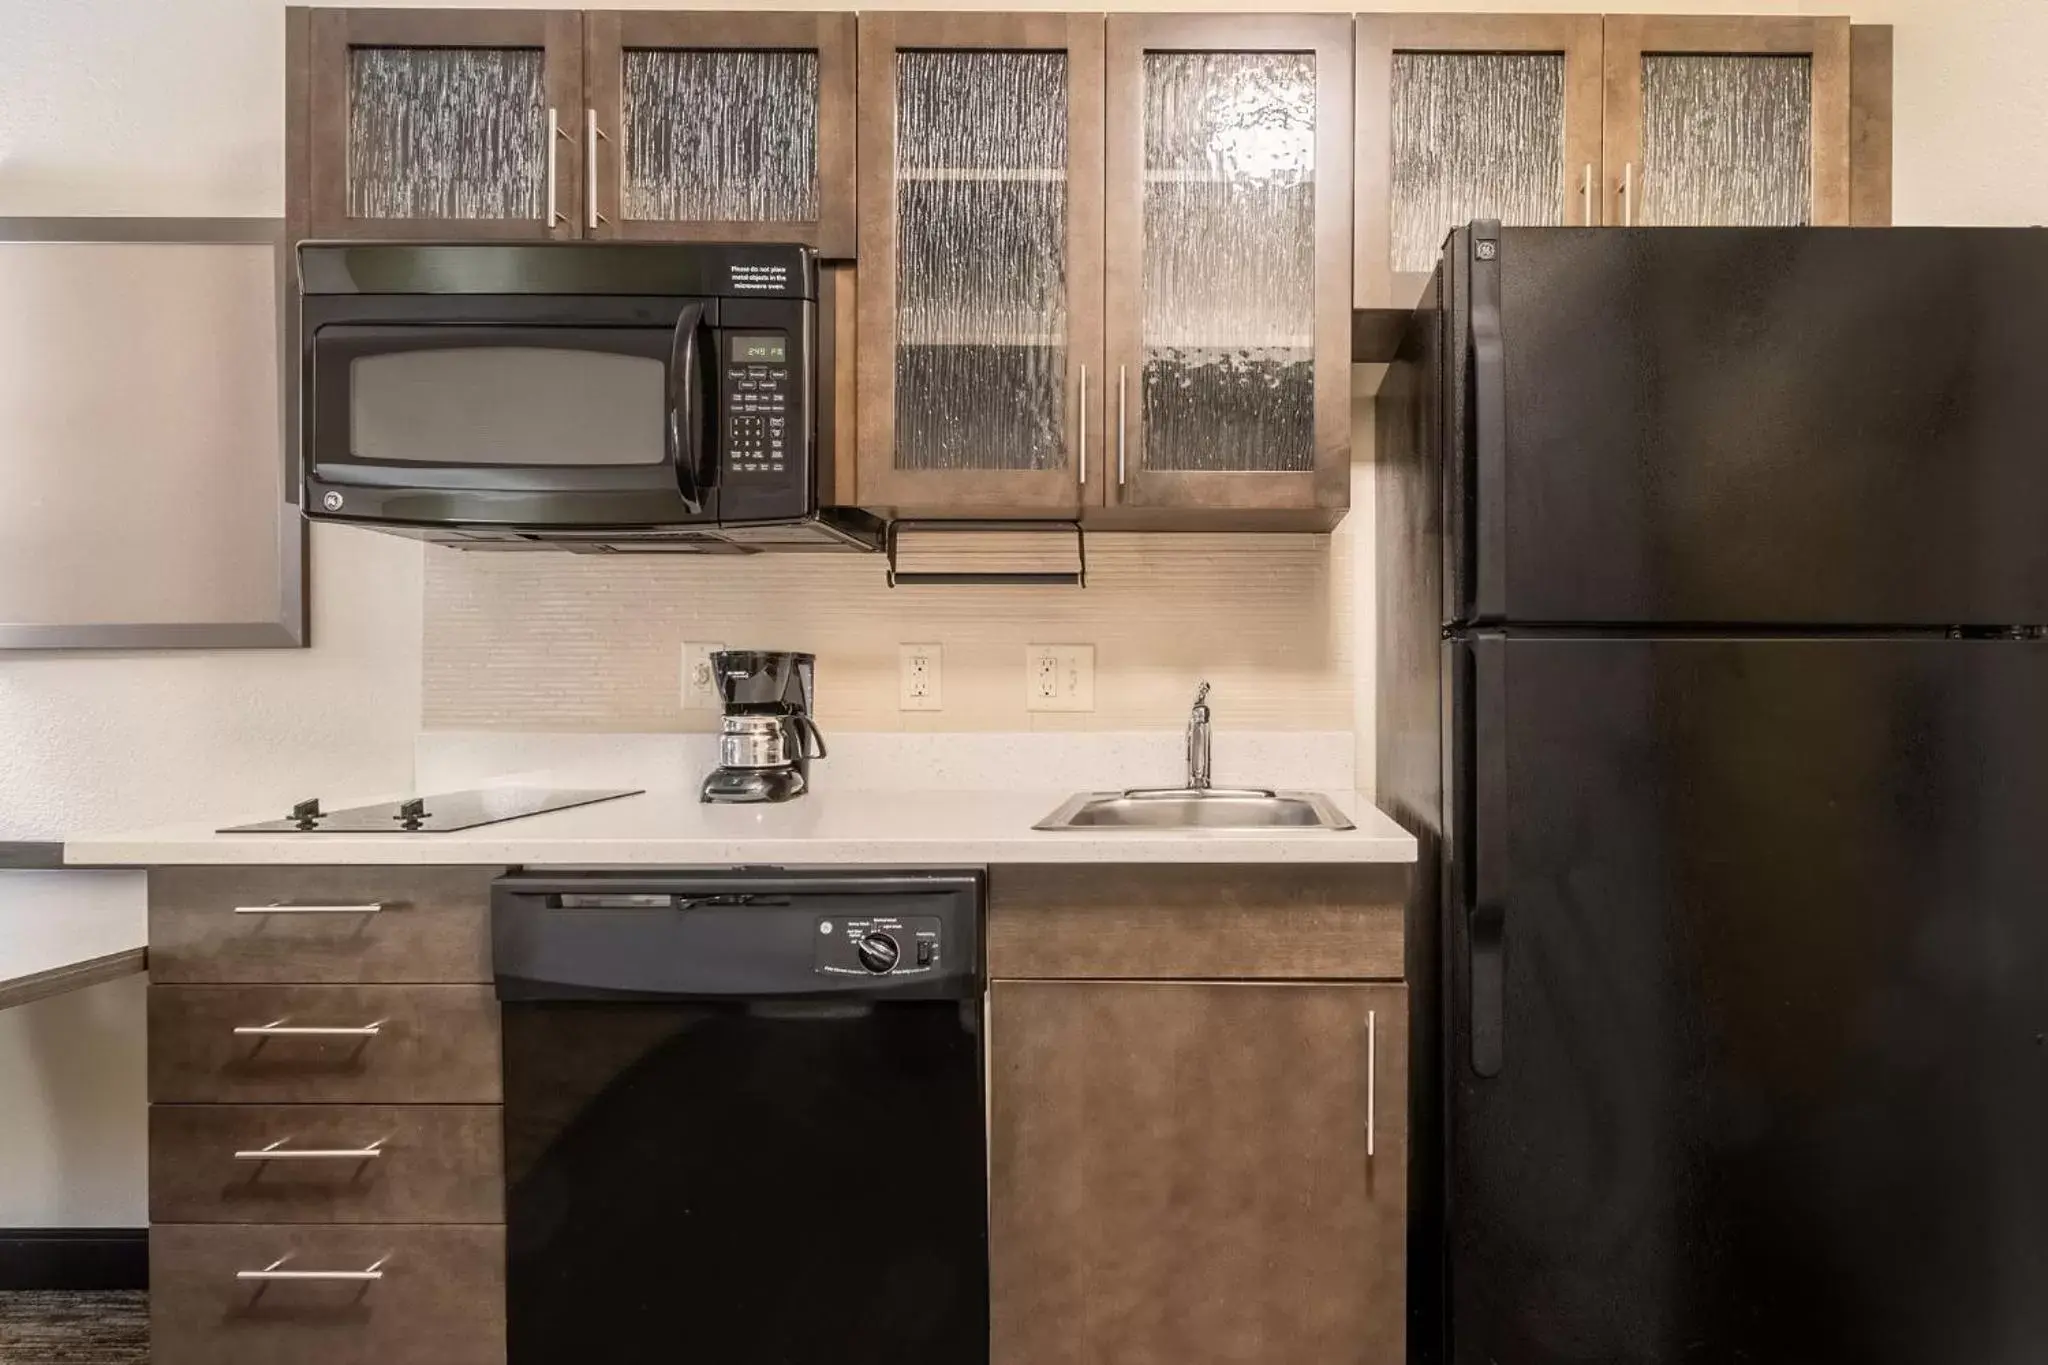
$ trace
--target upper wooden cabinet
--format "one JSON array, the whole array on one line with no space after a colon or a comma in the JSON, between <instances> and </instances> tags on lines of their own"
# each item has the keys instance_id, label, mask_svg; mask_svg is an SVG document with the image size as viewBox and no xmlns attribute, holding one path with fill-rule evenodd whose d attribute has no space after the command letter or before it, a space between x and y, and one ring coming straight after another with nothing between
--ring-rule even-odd
<instances>
[{"instance_id":1,"label":"upper wooden cabinet","mask_svg":"<svg viewBox=\"0 0 2048 1365\"><path fill-rule=\"evenodd\" d=\"M1832 18L1404 14L1362 16L1358 22L1359 174L1361 187L1356 271L1358 307L1412 306L1449 227L1481 216L1515 226L1836 225L1852 222L1851 187L1859 186L1855 222L1889 220L1889 29L1860 30L1854 59L1850 22Z\"/></svg>"},{"instance_id":2,"label":"upper wooden cabinet","mask_svg":"<svg viewBox=\"0 0 2048 1365\"><path fill-rule=\"evenodd\" d=\"M1099 15L863 14L860 31L859 497L862 505L908 515L1073 515L1102 501L1103 21Z\"/></svg>"},{"instance_id":3,"label":"upper wooden cabinet","mask_svg":"<svg viewBox=\"0 0 2048 1365\"><path fill-rule=\"evenodd\" d=\"M292 71L307 132L288 139L298 164L288 171L307 205L305 231L319 237L548 238L613 237L683 240L773 240L811 243L828 257L850 256L853 248L853 19L851 15L376 9L318 9L308 12L304 72Z\"/></svg>"},{"instance_id":4,"label":"upper wooden cabinet","mask_svg":"<svg viewBox=\"0 0 2048 1365\"><path fill-rule=\"evenodd\" d=\"M582 15L571 12L489 10L317 9L310 12L306 183L313 236L540 238L580 236L581 140L570 131L582 101Z\"/></svg>"},{"instance_id":5,"label":"upper wooden cabinet","mask_svg":"<svg viewBox=\"0 0 2048 1365\"><path fill-rule=\"evenodd\" d=\"M1846 225L1850 219L1850 24L1846 18L1719 18L1612 16L1606 20L1606 171L1624 225Z\"/></svg>"},{"instance_id":6,"label":"upper wooden cabinet","mask_svg":"<svg viewBox=\"0 0 2048 1365\"><path fill-rule=\"evenodd\" d=\"M1353 69L1352 20L1343 16L1116 15L1108 19L1106 70L1106 392L1110 407L1105 484L1108 506L1142 524L1144 513L1287 511L1324 514L1326 526L1349 504Z\"/></svg>"},{"instance_id":7,"label":"upper wooden cabinet","mask_svg":"<svg viewBox=\"0 0 2048 1365\"><path fill-rule=\"evenodd\" d=\"M1602 22L1597 15L1363 15L1358 22L1358 177L1360 186L1355 283L1360 307L1405 306L1418 298L1450 228L1488 216L1514 226L1598 226L1602 221Z\"/></svg>"},{"instance_id":8,"label":"upper wooden cabinet","mask_svg":"<svg viewBox=\"0 0 2048 1365\"><path fill-rule=\"evenodd\" d=\"M855 77L855 21L853 13L632 12L591 12L585 27L583 128L592 199L583 212L592 236L676 240L764 240L813 244L828 258L849 258L854 250L853 124Z\"/></svg>"}]
</instances>

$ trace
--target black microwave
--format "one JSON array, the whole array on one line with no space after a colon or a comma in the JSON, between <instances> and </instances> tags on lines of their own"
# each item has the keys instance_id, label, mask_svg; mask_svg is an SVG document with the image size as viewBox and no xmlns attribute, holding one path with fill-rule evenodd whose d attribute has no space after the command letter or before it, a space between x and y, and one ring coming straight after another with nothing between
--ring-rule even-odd
<instances>
[{"instance_id":1,"label":"black microwave","mask_svg":"<svg viewBox=\"0 0 2048 1365\"><path fill-rule=\"evenodd\" d=\"M496 244L304 243L298 250L301 344L302 506L308 518L362 525L467 549L745 553L768 549L876 549L883 524L860 510L820 506L820 490L833 486L818 431L818 270L811 248L776 244L541 243Z\"/></svg>"}]
</instances>

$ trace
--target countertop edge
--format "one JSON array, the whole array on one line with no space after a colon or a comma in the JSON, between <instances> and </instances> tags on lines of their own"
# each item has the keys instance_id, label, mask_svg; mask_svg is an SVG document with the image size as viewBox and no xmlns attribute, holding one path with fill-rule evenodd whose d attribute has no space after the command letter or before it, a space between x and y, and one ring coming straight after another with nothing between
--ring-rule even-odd
<instances>
[{"instance_id":1,"label":"countertop edge","mask_svg":"<svg viewBox=\"0 0 2048 1365\"><path fill-rule=\"evenodd\" d=\"M882 865L1239 864L1412 864L1418 851L1413 838L1347 838L1334 843L1274 840L1164 839L1060 842L773 840L743 841L666 841L542 840L471 841L456 845L376 838L359 841L340 835L298 841L282 848L276 843L83 841L69 850L81 861L65 866L278 865L578 865L585 866L685 864Z\"/></svg>"}]
</instances>

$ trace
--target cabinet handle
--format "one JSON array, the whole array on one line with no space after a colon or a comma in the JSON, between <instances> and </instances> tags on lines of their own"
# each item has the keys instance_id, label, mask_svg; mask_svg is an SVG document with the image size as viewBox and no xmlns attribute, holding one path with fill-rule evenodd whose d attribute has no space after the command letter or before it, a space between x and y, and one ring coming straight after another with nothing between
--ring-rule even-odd
<instances>
[{"instance_id":1,"label":"cabinet handle","mask_svg":"<svg viewBox=\"0 0 2048 1365\"><path fill-rule=\"evenodd\" d=\"M350 1149L288 1148L283 1145L291 1139L283 1138L262 1148L237 1150L232 1154L235 1161L265 1162L287 1160L341 1161L363 1162L376 1159L383 1155L382 1148L387 1139L381 1138L361 1148Z\"/></svg>"},{"instance_id":2,"label":"cabinet handle","mask_svg":"<svg viewBox=\"0 0 2048 1365\"><path fill-rule=\"evenodd\" d=\"M1633 227L1633 202L1634 168L1632 161L1624 164L1624 173L1621 191L1623 210L1623 227Z\"/></svg>"},{"instance_id":3,"label":"cabinet handle","mask_svg":"<svg viewBox=\"0 0 2048 1365\"><path fill-rule=\"evenodd\" d=\"M993 1058L992 1041L992 992L985 987L982 1014L983 1052L982 1072L984 1108L985 1189L992 1189L992 1142L993 1126L992 1099L994 1084L992 1073Z\"/></svg>"},{"instance_id":4,"label":"cabinet handle","mask_svg":"<svg viewBox=\"0 0 2048 1365\"><path fill-rule=\"evenodd\" d=\"M380 913L386 908L384 903L372 902L357 904L292 904L275 902L266 905L234 907L233 913L240 915L277 915L310 914L360 915Z\"/></svg>"},{"instance_id":5,"label":"cabinet handle","mask_svg":"<svg viewBox=\"0 0 2048 1365\"><path fill-rule=\"evenodd\" d=\"M284 1281L331 1282L379 1282L384 1276L383 1268L391 1258L386 1255L362 1270L286 1270L281 1268L292 1258L287 1255L258 1270L237 1270L236 1277L237 1281L266 1283Z\"/></svg>"},{"instance_id":6,"label":"cabinet handle","mask_svg":"<svg viewBox=\"0 0 2048 1365\"><path fill-rule=\"evenodd\" d=\"M263 1038L284 1037L344 1037L373 1038L379 1035L387 1019L354 1026L299 1026L289 1024L287 1019L282 1018L265 1025L233 1027L234 1036Z\"/></svg>"},{"instance_id":7,"label":"cabinet handle","mask_svg":"<svg viewBox=\"0 0 2048 1365\"><path fill-rule=\"evenodd\" d=\"M1599 226L1597 212L1597 198L1595 190L1594 166L1589 162L1584 165L1582 181L1582 196L1584 201L1585 223L1587 227Z\"/></svg>"},{"instance_id":8,"label":"cabinet handle","mask_svg":"<svg viewBox=\"0 0 2048 1365\"><path fill-rule=\"evenodd\" d=\"M548 187L548 225L551 230L568 219L559 211L558 200L557 169L558 165L557 141L567 136L559 124L557 107L549 107L547 111L548 132L545 173Z\"/></svg>"},{"instance_id":9,"label":"cabinet handle","mask_svg":"<svg viewBox=\"0 0 2048 1365\"><path fill-rule=\"evenodd\" d=\"M600 139L610 140L599 128L597 111L593 108L587 108L587 164L586 169L588 222L593 227L610 221L598 210L598 143Z\"/></svg>"},{"instance_id":10,"label":"cabinet handle","mask_svg":"<svg viewBox=\"0 0 2048 1365\"><path fill-rule=\"evenodd\" d=\"M1079 454L1078 465L1079 485L1085 490L1088 478L1087 460L1088 448L1088 413L1087 406L1088 384L1087 366L1084 361L1079 367Z\"/></svg>"},{"instance_id":11,"label":"cabinet handle","mask_svg":"<svg viewBox=\"0 0 2048 1365\"><path fill-rule=\"evenodd\" d=\"M1366 1153L1369 1159L1376 1155L1376 1011L1368 1010L1368 1050L1366 1074L1367 1093Z\"/></svg>"},{"instance_id":12,"label":"cabinet handle","mask_svg":"<svg viewBox=\"0 0 2048 1365\"><path fill-rule=\"evenodd\" d=\"M1125 366L1119 366L1117 409L1117 477L1119 488L1126 484L1126 441L1125 430L1127 423L1126 388L1127 373Z\"/></svg>"}]
</instances>

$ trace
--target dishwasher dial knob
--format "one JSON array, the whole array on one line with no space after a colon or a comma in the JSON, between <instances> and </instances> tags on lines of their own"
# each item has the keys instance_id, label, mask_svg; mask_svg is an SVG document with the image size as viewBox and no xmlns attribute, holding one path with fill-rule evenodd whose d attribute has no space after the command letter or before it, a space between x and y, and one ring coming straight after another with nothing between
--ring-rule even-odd
<instances>
[{"instance_id":1,"label":"dishwasher dial knob","mask_svg":"<svg viewBox=\"0 0 2048 1365\"><path fill-rule=\"evenodd\" d=\"M863 966L872 973L885 974L894 969L900 957L900 949L896 940L888 933L872 932L861 936L856 945L856 952Z\"/></svg>"}]
</instances>

